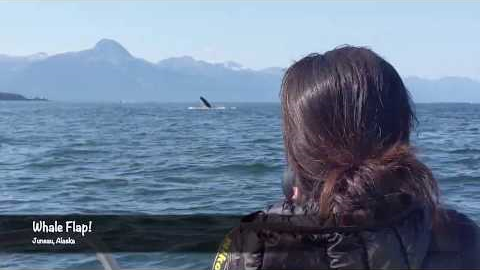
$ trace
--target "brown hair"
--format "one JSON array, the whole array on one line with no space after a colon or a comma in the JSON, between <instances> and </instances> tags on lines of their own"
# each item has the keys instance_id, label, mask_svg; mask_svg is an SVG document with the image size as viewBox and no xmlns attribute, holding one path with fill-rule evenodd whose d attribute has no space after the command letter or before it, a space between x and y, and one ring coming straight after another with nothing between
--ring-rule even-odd
<instances>
[{"instance_id":1,"label":"brown hair","mask_svg":"<svg viewBox=\"0 0 480 270\"><path fill-rule=\"evenodd\" d=\"M288 165L299 182L301 192L318 203L320 214L330 215L334 213L351 211L355 201L395 192L404 192L423 202L435 210L438 203L438 188L430 170L417 159L409 143L410 132L416 121L408 91L393 66L369 49L359 47L345 46L320 54L310 54L288 68L283 79L281 95L283 116L284 140Z\"/></svg>"}]
</instances>

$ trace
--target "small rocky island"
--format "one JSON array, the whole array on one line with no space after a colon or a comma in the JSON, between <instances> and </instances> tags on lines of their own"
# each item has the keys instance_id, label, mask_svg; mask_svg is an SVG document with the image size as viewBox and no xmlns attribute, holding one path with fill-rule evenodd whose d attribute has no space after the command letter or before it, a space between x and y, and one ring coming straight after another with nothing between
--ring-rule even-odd
<instances>
[{"instance_id":1,"label":"small rocky island","mask_svg":"<svg viewBox=\"0 0 480 270\"><path fill-rule=\"evenodd\" d=\"M0 102L1 100L10 101L46 101L48 100L44 98L40 98L36 97L31 99L29 98L24 97L23 95L12 93L0 92Z\"/></svg>"}]
</instances>

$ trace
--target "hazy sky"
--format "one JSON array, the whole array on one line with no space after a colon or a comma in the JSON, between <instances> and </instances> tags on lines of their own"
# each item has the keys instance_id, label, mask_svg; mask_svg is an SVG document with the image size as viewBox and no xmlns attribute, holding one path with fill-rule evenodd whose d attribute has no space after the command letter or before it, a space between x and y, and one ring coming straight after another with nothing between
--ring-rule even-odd
<instances>
[{"instance_id":1,"label":"hazy sky","mask_svg":"<svg viewBox=\"0 0 480 270\"><path fill-rule=\"evenodd\" d=\"M91 48L100 38L110 38L119 41L134 55L154 62L167 57L186 55L213 62L233 60L252 68L262 68L272 66L287 66L293 61L310 52L323 52L341 44L348 44L368 46L387 58L404 76L415 75L434 78L447 75L464 76L480 79L480 2L430 2L418 3L414 1L394 2L357 1L329 2L246 1L242 2L199 1L161 2L118 1L52 2L2 2L0 4L0 53L15 55L24 55L42 51L49 54Z\"/></svg>"}]
</instances>

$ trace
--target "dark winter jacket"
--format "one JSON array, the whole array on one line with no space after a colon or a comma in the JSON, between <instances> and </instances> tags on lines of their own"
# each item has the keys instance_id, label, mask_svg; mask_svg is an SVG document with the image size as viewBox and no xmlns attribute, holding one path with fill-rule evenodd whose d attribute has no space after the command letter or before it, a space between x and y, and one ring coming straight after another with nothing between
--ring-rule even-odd
<instances>
[{"instance_id":1,"label":"dark winter jacket","mask_svg":"<svg viewBox=\"0 0 480 270\"><path fill-rule=\"evenodd\" d=\"M266 210L254 213L244 218L240 226L227 235L220 247L213 265L213 270L232 269L418 269L480 269L480 229L474 222L464 215L452 210L445 210L440 222L433 222L432 214L427 208L413 201L405 194L398 193L389 195L371 205L371 219L360 222L355 221L355 216L342 215L342 220L352 219L356 226L329 226L333 221L323 219L304 206L299 206L287 201L274 205Z\"/></svg>"}]
</instances>

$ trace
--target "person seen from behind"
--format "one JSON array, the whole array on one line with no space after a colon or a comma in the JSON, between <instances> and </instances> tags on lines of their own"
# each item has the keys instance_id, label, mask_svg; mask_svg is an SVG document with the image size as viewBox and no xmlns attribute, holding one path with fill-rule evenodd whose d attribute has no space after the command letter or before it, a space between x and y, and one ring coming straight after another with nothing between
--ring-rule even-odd
<instances>
[{"instance_id":1,"label":"person seen from behind","mask_svg":"<svg viewBox=\"0 0 480 270\"><path fill-rule=\"evenodd\" d=\"M343 46L322 54L310 54L292 65L284 75L281 92L284 143L288 168L284 201L243 218L240 226L227 235L214 261L213 269L391 269L395 268L408 269L480 269L480 228L466 216L440 204L438 187L430 169L417 158L410 142L410 135L416 121L408 91L394 67L371 50L361 47Z\"/></svg>"}]
</instances>

